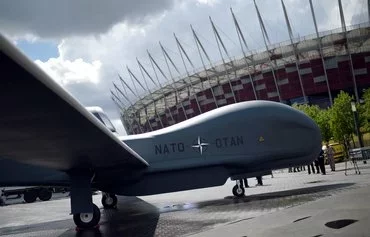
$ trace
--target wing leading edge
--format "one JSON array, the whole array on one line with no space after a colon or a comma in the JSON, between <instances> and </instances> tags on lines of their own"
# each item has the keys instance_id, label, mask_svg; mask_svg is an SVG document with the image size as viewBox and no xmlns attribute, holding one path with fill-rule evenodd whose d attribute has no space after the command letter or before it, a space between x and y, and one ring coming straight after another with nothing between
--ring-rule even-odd
<instances>
[{"instance_id":1,"label":"wing leading edge","mask_svg":"<svg viewBox=\"0 0 370 237\"><path fill-rule=\"evenodd\" d=\"M2 77L0 81L0 157L11 159L24 163L46 167L65 171L81 167L89 167L101 169L117 167L127 168L131 166L144 167L148 166L147 162L129 147L115 136L83 107L79 102L63 89L31 61L26 57L0 34L0 53Z\"/></svg>"}]
</instances>

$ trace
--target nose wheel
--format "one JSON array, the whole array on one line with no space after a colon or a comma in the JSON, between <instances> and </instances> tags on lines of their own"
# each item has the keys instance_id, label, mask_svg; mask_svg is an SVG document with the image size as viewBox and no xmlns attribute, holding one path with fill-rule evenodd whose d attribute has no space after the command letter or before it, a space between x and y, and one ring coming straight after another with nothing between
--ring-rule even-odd
<instances>
[{"instance_id":1,"label":"nose wheel","mask_svg":"<svg viewBox=\"0 0 370 237\"><path fill-rule=\"evenodd\" d=\"M117 199L116 195L107 193L103 193L102 200L102 204L105 209L108 209L115 208L117 204Z\"/></svg>"},{"instance_id":2,"label":"nose wheel","mask_svg":"<svg viewBox=\"0 0 370 237\"><path fill-rule=\"evenodd\" d=\"M73 219L77 227L80 228L84 229L87 228L91 228L97 226L100 220L101 214L99 209L94 203L93 205L93 212L91 213L78 213L73 215Z\"/></svg>"},{"instance_id":3,"label":"nose wheel","mask_svg":"<svg viewBox=\"0 0 370 237\"><path fill-rule=\"evenodd\" d=\"M243 186L242 181L241 183L238 179L236 182L236 185L233 187L232 192L235 197L243 197L245 193L245 190Z\"/></svg>"}]
</instances>

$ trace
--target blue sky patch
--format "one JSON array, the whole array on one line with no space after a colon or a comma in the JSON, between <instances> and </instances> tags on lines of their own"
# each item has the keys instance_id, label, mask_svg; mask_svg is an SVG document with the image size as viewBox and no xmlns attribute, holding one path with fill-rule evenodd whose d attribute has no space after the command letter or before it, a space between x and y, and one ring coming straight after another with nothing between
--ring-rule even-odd
<instances>
[{"instance_id":1,"label":"blue sky patch","mask_svg":"<svg viewBox=\"0 0 370 237\"><path fill-rule=\"evenodd\" d=\"M17 42L17 47L18 47L29 57L33 60L37 60L46 61L50 58L59 56L57 45L56 43L49 41L42 41L30 42L26 40L21 40Z\"/></svg>"}]
</instances>

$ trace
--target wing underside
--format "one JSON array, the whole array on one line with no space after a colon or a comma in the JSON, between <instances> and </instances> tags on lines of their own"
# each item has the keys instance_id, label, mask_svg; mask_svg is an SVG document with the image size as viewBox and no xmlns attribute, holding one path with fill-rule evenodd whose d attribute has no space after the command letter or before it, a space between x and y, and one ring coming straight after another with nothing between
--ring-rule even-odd
<instances>
[{"instance_id":1,"label":"wing underside","mask_svg":"<svg viewBox=\"0 0 370 237\"><path fill-rule=\"evenodd\" d=\"M2 36L0 35L1 58L0 101L0 157L15 160L19 162L61 170L69 170L80 167L109 168L114 167L135 166L144 167L149 165L139 155L116 137L95 118L76 100L49 77Z\"/></svg>"}]
</instances>

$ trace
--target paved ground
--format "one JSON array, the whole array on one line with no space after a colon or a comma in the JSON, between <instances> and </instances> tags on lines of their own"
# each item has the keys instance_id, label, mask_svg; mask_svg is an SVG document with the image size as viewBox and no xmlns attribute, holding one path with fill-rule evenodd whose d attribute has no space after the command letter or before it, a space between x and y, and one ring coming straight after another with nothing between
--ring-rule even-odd
<instances>
[{"instance_id":1,"label":"paved ground","mask_svg":"<svg viewBox=\"0 0 370 237\"><path fill-rule=\"evenodd\" d=\"M343 170L344 164L338 164L336 172L329 172L325 176L320 174L308 175L307 171L298 173L289 173L285 170L274 172L274 178L266 175L263 180L265 185L261 187L255 187L256 181L249 178L249 184L253 187L246 189L246 198L235 198L230 195L234 182L227 182L224 186L190 191L142 197L119 197L118 209L106 211L101 208L102 216L100 228L94 231L76 232L69 211L69 199L62 196L58 199L46 202L38 202L30 204L24 204L19 200L11 200L12 205L0 207L0 235L5 236L134 236L187 236L191 235L202 236L318 236L327 236L340 233L355 233L359 236L370 236L365 234L361 235L360 229L366 228L363 223L370 220L366 213L370 213L368 202L370 194L370 165L360 164L362 175L355 175L351 169L346 177ZM325 222L342 218L343 213L349 213L348 218L357 221L353 224L338 230L324 226ZM100 207L100 195L95 195L94 202Z\"/></svg>"}]
</instances>

